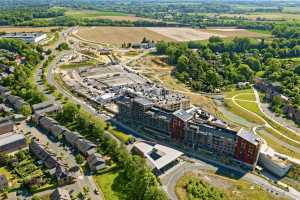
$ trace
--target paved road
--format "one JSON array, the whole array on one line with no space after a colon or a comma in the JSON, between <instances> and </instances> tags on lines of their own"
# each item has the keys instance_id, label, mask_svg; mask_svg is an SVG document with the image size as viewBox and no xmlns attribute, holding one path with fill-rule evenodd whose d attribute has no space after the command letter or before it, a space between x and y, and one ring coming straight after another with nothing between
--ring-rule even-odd
<instances>
[{"instance_id":1,"label":"paved road","mask_svg":"<svg viewBox=\"0 0 300 200\"><path fill-rule=\"evenodd\" d=\"M48 147L52 149L60 156L71 166L76 165L75 157L70 150L64 148L57 143L51 140L39 130L33 127L28 126L25 122L20 125L25 132L30 131L35 137L40 139L40 141L50 146ZM97 186L94 181L91 175L81 174L78 178L76 183L65 187L68 188L68 191L74 191L76 192L83 191L83 187L86 186L90 188L88 196L96 200L100 200L104 199L102 195L96 195L94 192L96 189L102 193ZM49 79L49 73L52 72L50 69L55 66L56 63L60 60L63 55L67 53L72 53L71 49L70 51L66 51L62 52L53 51L53 55L55 56L54 60L49 64L49 70L46 78L49 80L54 81L54 79L51 75L51 79ZM42 71L44 62L39 67L35 76L35 80L37 84L38 89L45 92L46 88L41 79ZM59 41L57 42L58 44L66 40L65 34L66 32L61 33ZM49 93L50 94L46 94L49 100L55 101L55 97ZM49 193L52 191L46 191L43 193ZM68 32L71 30L69 29L66 31ZM48 57L46 57L45 62ZM55 44L54 47L55 49Z\"/></svg>"}]
</instances>

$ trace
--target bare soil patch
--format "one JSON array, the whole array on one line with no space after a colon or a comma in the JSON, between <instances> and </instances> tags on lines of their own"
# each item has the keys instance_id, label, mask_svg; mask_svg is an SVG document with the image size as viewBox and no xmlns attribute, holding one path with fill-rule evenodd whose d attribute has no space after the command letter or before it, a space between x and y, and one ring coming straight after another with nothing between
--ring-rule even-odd
<instances>
[{"instance_id":1,"label":"bare soil patch","mask_svg":"<svg viewBox=\"0 0 300 200\"><path fill-rule=\"evenodd\" d=\"M136 43L141 42L144 37L151 40L158 41L164 40L165 41L174 41L173 39L155 32L150 30L146 28L134 27L80 27L77 34L78 36L87 40L99 43L103 43L120 46L121 44L126 43Z\"/></svg>"},{"instance_id":2,"label":"bare soil patch","mask_svg":"<svg viewBox=\"0 0 300 200\"><path fill-rule=\"evenodd\" d=\"M184 28L175 28L155 27L149 27L151 28L147 28L147 29L163 35L167 37L171 38L177 41L185 41L202 40L206 40L210 38L211 36L215 36L224 37L222 34L205 31L201 30L203 29Z\"/></svg>"}]
</instances>

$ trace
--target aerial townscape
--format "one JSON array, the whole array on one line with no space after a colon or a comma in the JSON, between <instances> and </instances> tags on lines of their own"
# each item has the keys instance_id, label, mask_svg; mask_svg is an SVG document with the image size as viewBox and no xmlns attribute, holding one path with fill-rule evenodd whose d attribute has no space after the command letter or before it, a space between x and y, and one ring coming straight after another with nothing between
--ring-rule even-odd
<instances>
[{"instance_id":1,"label":"aerial townscape","mask_svg":"<svg viewBox=\"0 0 300 200\"><path fill-rule=\"evenodd\" d=\"M0 7L0 199L17 200L300 200L300 0L63 0L1 0Z\"/></svg>"}]
</instances>

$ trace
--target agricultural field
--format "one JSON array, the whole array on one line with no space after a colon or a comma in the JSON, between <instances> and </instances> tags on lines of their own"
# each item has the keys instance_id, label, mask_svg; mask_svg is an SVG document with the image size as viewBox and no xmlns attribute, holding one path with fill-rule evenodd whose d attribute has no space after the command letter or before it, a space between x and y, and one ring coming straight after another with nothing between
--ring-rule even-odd
<instances>
[{"instance_id":1,"label":"agricultural field","mask_svg":"<svg viewBox=\"0 0 300 200\"><path fill-rule=\"evenodd\" d=\"M202 40L206 40L210 38L208 37L215 36L224 37L223 35L214 33L210 33L202 30L189 28L171 28L151 27L146 29L153 31L157 33L165 36L171 38L176 41L183 41Z\"/></svg>"},{"instance_id":2,"label":"agricultural field","mask_svg":"<svg viewBox=\"0 0 300 200\"><path fill-rule=\"evenodd\" d=\"M76 35L83 39L99 43L104 43L113 45L117 45L119 46L124 43L137 43L141 42L144 37L145 37L151 40L158 41L162 40L169 41L174 41L174 40L170 38L145 28L135 27L81 27Z\"/></svg>"},{"instance_id":3,"label":"agricultural field","mask_svg":"<svg viewBox=\"0 0 300 200\"><path fill-rule=\"evenodd\" d=\"M88 18L105 19L109 19L115 21L124 21L122 20L129 21L136 21L140 20L149 21L158 21L158 20L140 17L136 17L135 15L127 14L128 13L114 12L106 11L88 10L80 10L70 9L65 12L66 17L67 16L75 17Z\"/></svg>"},{"instance_id":4,"label":"agricultural field","mask_svg":"<svg viewBox=\"0 0 300 200\"><path fill-rule=\"evenodd\" d=\"M279 13L271 12L252 12L254 13L238 14L231 14L227 13L225 14L211 13L207 15L213 16L211 15L218 16L234 17L238 18L240 17L245 18L251 20L255 20L259 18L262 20L269 21L277 21L288 20L288 21L292 20L296 20L296 21L300 20L300 14L290 13Z\"/></svg>"},{"instance_id":5,"label":"agricultural field","mask_svg":"<svg viewBox=\"0 0 300 200\"><path fill-rule=\"evenodd\" d=\"M140 42L145 37L150 40L159 41L163 40L168 42L173 41L188 41L207 40L210 36L229 37L267 37L267 35L259 33L241 29L204 29L182 28L172 28L150 27L146 28L136 27L81 27L78 31L75 36L82 38L82 39L98 43L102 43L114 45L118 45L119 46L124 43L136 43Z\"/></svg>"}]
</instances>

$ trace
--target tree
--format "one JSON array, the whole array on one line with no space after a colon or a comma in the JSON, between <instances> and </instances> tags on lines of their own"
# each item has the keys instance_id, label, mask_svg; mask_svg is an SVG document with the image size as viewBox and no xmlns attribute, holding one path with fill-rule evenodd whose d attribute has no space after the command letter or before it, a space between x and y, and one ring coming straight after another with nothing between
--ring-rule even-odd
<instances>
[{"instance_id":1,"label":"tree","mask_svg":"<svg viewBox=\"0 0 300 200\"><path fill-rule=\"evenodd\" d=\"M242 81L249 81L253 80L254 73L253 72L249 66L245 64L241 64L238 68L239 73L243 76L243 80L239 80Z\"/></svg>"},{"instance_id":2,"label":"tree","mask_svg":"<svg viewBox=\"0 0 300 200\"><path fill-rule=\"evenodd\" d=\"M182 72L187 71L189 63L189 58L187 56L183 55L181 55L178 59L177 64L177 68L176 68L178 72Z\"/></svg>"},{"instance_id":3,"label":"tree","mask_svg":"<svg viewBox=\"0 0 300 200\"><path fill-rule=\"evenodd\" d=\"M156 46L156 50L157 54L165 54L166 52L167 47L168 49L168 44L166 42L162 41L161 41L157 43Z\"/></svg>"},{"instance_id":4,"label":"tree","mask_svg":"<svg viewBox=\"0 0 300 200\"><path fill-rule=\"evenodd\" d=\"M75 157L77 164L79 164L79 165L83 163L84 162L84 158L81 154L77 154Z\"/></svg>"},{"instance_id":5,"label":"tree","mask_svg":"<svg viewBox=\"0 0 300 200\"><path fill-rule=\"evenodd\" d=\"M259 60L254 57L250 57L246 59L245 63L248 64L253 71L260 71L261 69L261 64Z\"/></svg>"},{"instance_id":6,"label":"tree","mask_svg":"<svg viewBox=\"0 0 300 200\"><path fill-rule=\"evenodd\" d=\"M161 188L155 187L148 187L144 195L144 196L143 200L168 200L168 198L165 192L160 189Z\"/></svg>"},{"instance_id":7,"label":"tree","mask_svg":"<svg viewBox=\"0 0 300 200\"><path fill-rule=\"evenodd\" d=\"M60 44L59 44L56 49L60 51L65 50L69 50L70 49L68 44L64 42Z\"/></svg>"},{"instance_id":8,"label":"tree","mask_svg":"<svg viewBox=\"0 0 300 200\"><path fill-rule=\"evenodd\" d=\"M295 67L294 72L298 74L300 77L300 65L299 65Z\"/></svg>"},{"instance_id":9,"label":"tree","mask_svg":"<svg viewBox=\"0 0 300 200\"><path fill-rule=\"evenodd\" d=\"M29 106L31 105L26 104L24 105L23 105L20 111L22 115L27 116L31 115L32 111L31 107Z\"/></svg>"}]
</instances>

